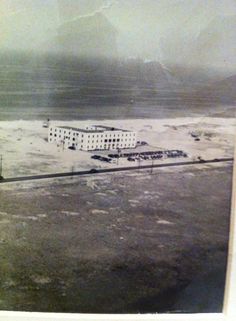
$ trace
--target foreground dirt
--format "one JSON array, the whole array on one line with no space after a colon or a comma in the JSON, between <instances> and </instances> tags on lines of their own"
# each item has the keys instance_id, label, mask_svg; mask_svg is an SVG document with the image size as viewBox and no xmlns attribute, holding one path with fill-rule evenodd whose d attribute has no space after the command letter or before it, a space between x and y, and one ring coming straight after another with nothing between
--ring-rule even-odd
<instances>
[{"instance_id":1,"label":"foreground dirt","mask_svg":"<svg viewBox=\"0 0 236 321\"><path fill-rule=\"evenodd\" d=\"M7 310L62 312L122 313L182 311L193 312L221 312L222 305L227 251L230 208L232 165L226 164L220 167L195 167L155 170L152 174L144 170L130 174L122 173L31 183L20 183L1 186L0 197L1 206L0 213L0 309Z\"/></svg>"}]
</instances>

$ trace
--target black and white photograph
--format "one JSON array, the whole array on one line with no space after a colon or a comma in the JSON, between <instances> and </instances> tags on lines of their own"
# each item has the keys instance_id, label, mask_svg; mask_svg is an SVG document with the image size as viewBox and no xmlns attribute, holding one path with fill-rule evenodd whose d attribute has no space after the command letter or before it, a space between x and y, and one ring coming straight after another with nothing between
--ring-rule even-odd
<instances>
[{"instance_id":1,"label":"black and white photograph","mask_svg":"<svg viewBox=\"0 0 236 321\"><path fill-rule=\"evenodd\" d=\"M226 274L228 261L232 198L233 170L236 135L235 103L236 99L236 2L232 0L0 0L0 311L88 314L139 314L222 313L225 299Z\"/></svg>"}]
</instances>

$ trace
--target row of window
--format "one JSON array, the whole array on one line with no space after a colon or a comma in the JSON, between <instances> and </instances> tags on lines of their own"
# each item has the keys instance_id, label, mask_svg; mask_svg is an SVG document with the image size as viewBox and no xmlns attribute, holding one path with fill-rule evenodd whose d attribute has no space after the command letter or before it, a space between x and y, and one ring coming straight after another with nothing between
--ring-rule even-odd
<instances>
[{"instance_id":1,"label":"row of window","mask_svg":"<svg viewBox=\"0 0 236 321\"><path fill-rule=\"evenodd\" d=\"M116 143L122 141L120 142L126 141L127 143L128 139L130 141L134 140L132 141L135 141L135 138L123 139L117 138L119 139L105 139L104 142L107 143ZM70 137L68 136L64 136L63 139L70 139ZM59 134L58 137L61 138L63 137ZM57 137L57 134L55 134L54 133L54 137ZM75 137L73 137L72 140L75 141ZM94 139L92 142L91 140L91 143L94 143ZM51 133L50 134L51 137L53 134ZM89 145L90 143L89 139L88 142ZM103 141L100 141L100 143L103 143ZM96 142L98 143L99 141L97 140ZM83 143L83 140L80 141Z\"/></svg>"},{"instance_id":2,"label":"row of window","mask_svg":"<svg viewBox=\"0 0 236 321\"><path fill-rule=\"evenodd\" d=\"M87 149L87 150L94 149L111 149L111 148L113 149L122 147L126 148L128 147L132 147L132 144L130 143L128 144L106 144L102 145L90 146L88 144ZM73 146L78 146L78 144L76 143L74 144L73 142ZM50 138L49 141L52 142L53 140L53 138ZM84 146L82 144L80 148L83 149ZM55 138L54 141L56 142Z\"/></svg>"},{"instance_id":3,"label":"row of window","mask_svg":"<svg viewBox=\"0 0 236 321\"><path fill-rule=\"evenodd\" d=\"M133 133L129 132L130 133L121 133L105 134L104 137L121 137L135 136L137 134ZM97 134L95 135L88 135L88 138L96 138L94 137L99 138L103 138L103 135ZM54 128L55 133L56 132L59 131L59 133L62 133L62 129ZM79 134L80 133L72 132L73 134L73 136L78 136ZM66 134L66 131L69 136L71 133L71 131L67 132L68 131L64 130L64 134ZM53 130L53 128L50 128L51 133ZM81 134L82 139L84 136L84 134Z\"/></svg>"}]
</instances>

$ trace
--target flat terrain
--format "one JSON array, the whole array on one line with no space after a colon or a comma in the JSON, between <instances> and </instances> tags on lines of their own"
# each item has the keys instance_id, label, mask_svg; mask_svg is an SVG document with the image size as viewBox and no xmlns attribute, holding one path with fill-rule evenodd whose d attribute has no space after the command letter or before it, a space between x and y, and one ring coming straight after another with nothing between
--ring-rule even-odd
<instances>
[{"instance_id":1,"label":"flat terrain","mask_svg":"<svg viewBox=\"0 0 236 321\"><path fill-rule=\"evenodd\" d=\"M52 121L51 123L57 125L63 125L78 127L83 127L87 124L103 124L137 131L138 135L138 140L148 142L147 146L140 147L130 150L132 152L138 152L154 150L173 149L177 149L185 151L188 155L188 160L196 160L199 156L205 159L210 159L233 156L235 137L235 118L193 117L176 117L178 118L160 119L141 119L90 121ZM5 178L10 177L61 172L76 171L85 169L111 167L116 167L118 164L109 164L96 160L90 159L93 153L80 151L63 150L63 146L57 146L47 142L48 129L43 127L42 121L2 121L0 124L0 139L1 153L3 156L3 175ZM137 162L129 162L125 159L119 159L119 166L138 166ZM171 161L172 163L174 159L168 160L156 160L155 164ZM200 141L195 141L191 134L198 134ZM150 161L143 161L141 165L150 164Z\"/></svg>"},{"instance_id":2,"label":"flat terrain","mask_svg":"<svg viewBox=\"0 0 236 321\"><path fill-rule=\"evenodd\" d=\"M232 174L232 163L215 165L205 165L171 168L156 169L152 172L142 170L129 173L104 174L70 179L59 179L40 182L11 183L2 185L0 192L1 205L0 220L0 310L17 310L59 312L125 313L181 311L192 312L221 312L223 295L228 239Z\"/></svg>"}]
</instances>

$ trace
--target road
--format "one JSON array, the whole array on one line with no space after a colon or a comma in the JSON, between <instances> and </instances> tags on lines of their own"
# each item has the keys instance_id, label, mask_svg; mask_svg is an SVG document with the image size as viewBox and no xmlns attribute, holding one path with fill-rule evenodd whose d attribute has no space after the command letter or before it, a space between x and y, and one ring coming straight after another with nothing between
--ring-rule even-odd
<instances>
[{"instance_id":1,"label":"road","mask_svg":"<svg viewBox=\"0 0 236 321\"><path fill-rule=\"evenodd\" d=\"M53 178L68 177L73 176L92 175L102 173L106 173L123 171L138 170L144 169L164 167L185 166L197 164L205 164L223 162L233 162L234 158L220 158L218 159L207 160L201 161L189 161L179 162L160 164L147 165L137 166L121 167L101 169L94 169L82 171L68 172L57 173L47 174L36 175L16 177L4 178L0 180L0 184L12 182L26 181L44 179Z\"/></svg>"}]
</instances>

